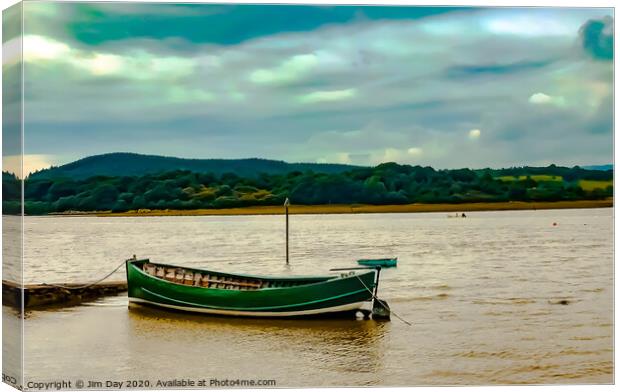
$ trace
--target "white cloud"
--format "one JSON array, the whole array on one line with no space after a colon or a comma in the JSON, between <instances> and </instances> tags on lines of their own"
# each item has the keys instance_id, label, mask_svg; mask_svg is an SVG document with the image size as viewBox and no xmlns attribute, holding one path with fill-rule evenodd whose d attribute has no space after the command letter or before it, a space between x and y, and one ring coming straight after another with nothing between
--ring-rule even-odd
<instances>
[{"instance_id":1,"label":"white cloud","mask_svg":"<svg viewBox=\"0 0 620 392\"><path fill-rule=\"evenodd\" d=\"M598 9L593 8L578 10L571 9L557 10L552 10L544 8L502 9L500 8L491 10L481 17L482 22L482 26L492 33L503 35L511 35L525 37L564 37L573 38L576 32L583 23L585 19L608 14L604 8Z\"/></svg>"},{"instance_id":2,"label":"white cloud","mask_svg":"<svg viewBox=\"0 0 620 392\"><path fill-rule=\"evenodd\" d=\"M418 147L412 147L407 150L407 153L412 156L417 156L422 155L423 151L423 149Z\"/></svg>"},{"instance_id":3,"label":"white cloud","mask_svg":"<svg viewBox=\"0 0 620 392\"><path fill-rule=\"evenodd\" d=\"M544 93L539 92L531 95L528 100L531 104L542 105L550 104L556 106L561 107L566 105L565 97L561 96L551 96Z\"/></svg>"},{"instance_id":4,"label":"white cloud","mask_svg":"<svg viewBox=\"0 0 620 392\"><path fill-rule=\"evenodd\" d=\"M423 154L423 149L418 147L414 147L407 149L401 149L390 147L379 150L375 150L370 153L370 160L374 165L387 162L395 162L403 164L410 164L419 162L419 157Z\"/></svg>"},{"instance_id":5,"label":"white cloud","mask_svg":"<svg viewBox=\"0 0 620 392\"><path fill-rule=\"evenodd\" d=\"M87 51L73 48L65 43L44 36L34 35L25 35L23 44L24 60L28 63L38 64L46 62L68 65L87 72L95 76L112 75L135 80L149 80L153 79L168 80L192 74L196 64L195 59L170 56L159 56L142 50L123 55L93 51Z\"/></svg>"},{"instance_id":6,"label":"white cloud","mask_svg":"<svg viewBox=\"0 0 620 392\"><path fill-rule=\"evenodd\" d=\"M469 131L468 136L470 139L475 140L479 139L481 135L481 130L479 129L473 129Z\"/></svg>"},{"instance_id":7,"label":"white cloud","mask_svg":"<svg viewBox=\"0 0 620 392\"><path fill-rule=\"evenodd\" d=\"M346 100L352 98L356 95L356 89L351 88L349 89L329 91L317 91L303 95L299 96L299 101L303 103L311 103L330 102Z\"/></svg>"},{"instance_id":8,"label":"white cloud","mask_svg":"<svg viewBox=\"0 0 620 392\"><path fill-rule=\"evenodd\" d=\"M529 98L529 102L535 104L543 104L550 103L552 98L548 95L543 93L533 93Z\"/></svg>"},{"instance_id":9,"label":"white cloud","mask_svg":"<svg viewBox=\"0 0 620 392\"><path fill-rule=\"evenodd\" d=\"M405 155L403 151L395 148L386 148L383 153L383 157L382 161L385 162L396 162L401 161L401 160L404 154Z\"/></svg>"},{"instance_id":10,"label":"white cloud","mask_svg":"<svg viewBox=\"0 0 620 392\"><path fill-rule=\"evenodd\" d=\"M350 153L338 153L336 156L336 162L339 163L346 164L350 164L351 162L351 158L349 154Z\"/></svg>"},{"instance_id":11,"label":"white cloud","mask_svg":"<svg viewBox=\"0 0 620 392\"><path fill-rule=\"evenodd\" d=\"M569 25L559 20L555 20L548 18L534 17L530 14L516 17L512 14L508 14L502 17L499 17L488 20L486 26L491 32L499 34L506 34L526 36L544 36L559 35L570 36L574 34L574 29Z\"/></svg>"},{"instance_id":12,"label":"white cloud","mask_svg":"<svg viewBox=\"0 0 620 392\"><path fill-rule=\"evenodd\" d=\"M277 67L270 69L260 69L253 71L250 75L250 79L253 83L260 84L278 84L289 83L298 80L306 75L314 68L318 65L318 60L316 55L312 54L305 54L301 55L296 55L290 58Z\"/></svg>"},{"instance_id":13,"label":"white cloud","mask_svg":"<svg viewBox=\"0 0 620 392\"><path fill-rule=\"evenodd\" d=\"M123 60L121 56L106 54L96 53L91 57L71 59L71 61L75 66L83 68L96 76L101 75L116 74L122 71L123 67Z\"/></svg>"},{"instance_id":14,"label":"white cloud","mask_svg":"<svg viewBox=\"0 0 620 392\"><path fill-rule=\"evenodd\" d=\"M195 60L171 56L165 57L160 57L144 51L140 51L124 56L112 54L94 52L92 54L80 52L68 59L67 61L74 66L85 70L96 76L107 75L113 75L130 79L139 80L150 80L154 79L163 80L170 80L181 77L191 75L195 66Z\"/></svg>"},{"instance_id":15,"label":"white cloud","mask_svg":"<svg viewBox=\"0 0 620 392\"><path fill-rule=\"evenodd\" d=\"M24 61L31 62L43 60L50 60L61 59L71 53L71 49L67 44L53 40L44 36L30 35L24 36L23 47Z\"/></svg>"}]
</instances>

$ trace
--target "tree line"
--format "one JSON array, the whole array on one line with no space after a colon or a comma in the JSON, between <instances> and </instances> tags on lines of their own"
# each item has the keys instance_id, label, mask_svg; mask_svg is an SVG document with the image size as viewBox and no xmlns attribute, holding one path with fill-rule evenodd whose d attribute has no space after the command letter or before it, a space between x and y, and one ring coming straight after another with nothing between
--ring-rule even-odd
<instances>
[{"instance_id":1,"label":"tree line","mask_svg":"<svg viewBox=\"0 0 620 392\"><path fill-rule=\"evenodd\" d=\"M138 176L97 176L82 180L67 178L45 179L25 179L24 184L25 213L33 215L72 211L110 211L119 212L142 209L200 209L274 205L281 205L287 196L293 204L313 205L322 204L371 204L446 203L523 201L547 201L601 199L613 196L613 172L551 166L540 168L527 167L495 170L491 169L473 170L469 169L439 170L427 167L386 163L370 168L359 168L341 173L323 173L292 171L286 174L261 174L250 177L242 177L234 173L225 173L220 175L179 170L157 174ZM21 182L12 174L3 171L3 209L5 214L19 213ZM581 180L601 181L605 186L593 189L582 189ZM554 176L553 180L540 179L541 175Z\"/></svg>"}]
</instances>

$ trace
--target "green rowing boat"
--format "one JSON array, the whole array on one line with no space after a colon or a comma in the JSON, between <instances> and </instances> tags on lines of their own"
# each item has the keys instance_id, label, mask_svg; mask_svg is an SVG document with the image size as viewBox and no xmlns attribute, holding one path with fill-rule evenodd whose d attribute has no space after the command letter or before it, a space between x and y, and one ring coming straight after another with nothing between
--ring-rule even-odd
<instances>
[{"instance_id":1,"label":"green rowing boat","mask_svg":"<svg viewBox=\"0 0 620 392\"><path fill-rule=\"evenodd\" d=\"M375 279L377 271L373 270L353 271L331 276L291 277L275 277L234 274L163 264L152 263L147 259L138 260L134 258L126 261L129 302L147 304L178 310L232 316L273 317L292 317L361 311L366 315L370 312L370 308L376 284Z\"/></svg>"},{"instance_id":2,"label":"green rowing boat","mask_svg":"<svg viewBox=\"0 0 620 392\"><path fill-rule=\"evenodd\" d=\"M397 258L382 258L378 259L360 259L356 262L361 265L376 267L396 267L397 265Z\"/></svg>"}]
</instances>

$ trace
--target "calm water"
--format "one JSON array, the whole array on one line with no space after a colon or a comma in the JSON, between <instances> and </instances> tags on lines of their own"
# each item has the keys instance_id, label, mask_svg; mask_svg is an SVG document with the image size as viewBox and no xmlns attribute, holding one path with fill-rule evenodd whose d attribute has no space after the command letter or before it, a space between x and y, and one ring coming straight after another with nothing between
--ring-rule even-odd
<instances>
[{"instance_id":1,"label":"calm water","mask_svg":"<svg viewBox=\"0 0 620 392\"><path fill-rule=\"evenodd\" d=\"M284 224L282 216L120 218L70 217L26 217L26 282L82 282L97 279L133 254L159 261L235 272L281 274L324 274L329 268L351 266L358 257L399 256L399 267L383 272L379 296L387 300L395 312L413 323L411 327L393 318L392 322L353 320L254 320L182 315L140 307L128 309L125 296L108 298L79 307L27 312L25 323L26 380L45 381L60 379L107 380L192 378L275 379L278 386L322 386L613 382L613 209L494 212L470 213L467 219L448 219L446 213L291 216L291 268L284 266ZM4 309L4 321L11 323L11 310ZM123 268L112 279L125 279Z\"/></svg>"}]
</instances>

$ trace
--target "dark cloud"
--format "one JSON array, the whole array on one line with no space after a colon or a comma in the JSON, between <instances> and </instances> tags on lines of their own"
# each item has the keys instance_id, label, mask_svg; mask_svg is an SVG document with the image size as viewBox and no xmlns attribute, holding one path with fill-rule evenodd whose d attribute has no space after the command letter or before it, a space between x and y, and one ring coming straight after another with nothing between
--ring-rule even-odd
<instances>
[{"instance_id":1,"label":"dark cloud","mask_svg":"<svg viewBox=\"0 0 620 392\"><path fill-rule=\"evenodd\" d=\"M262 157L295 161L319 161L373 164L386 160L446 167L479 167L545 163L590 164L609 162L612 152L612 64L608 61L586 61L575 55L576 33L586 21L599 21L611 10L590 9L566 10L506 9L457 12L428 16L438 9L374 7L352 7L225 6L174 7L118 3L74 8L75 13L66 13L67 3L37 3L29 3L28 41L34 49L46 47L45 56L33 56L26 64L27 153L50 156L58 163L101 152L126 151L200 158ZM350 90L342 99L306 100L308 96L332 98ZM598 34L608 34L611 25L605 21ZM468 135L479 128L481 137L472 139ZM592 33L591 26L581 32Z\"/></svg>"},{"instance_id":2,"label":"dark cloud","mask_svg":"<svg viewBox=\"0 0 620 392\"><path fill-rule=\"evenodd\" d=\"M613 135L614 125L614 112L613 96L610 94L603 100L595 113L588 119L589 123L586 129L592 134Z\"/></svg>"},{"instance_id":3,"label":"dark cloud","mask_svg":"<svg viewBox=\"0 0 620 392\"><path fill-rule=\"evenodd\" d=\"M607 16L601 19L592 19L587 21L580 29L580 37L583 48L589 55L595 59L604 60L612 60L614 48L613 38L614 20L611 16Z\"/></svg>"},{"instance_id":4,"label":"dark cloud","mask_svg":"<svg viewBox=\"0 0 620 392\"><path fill-rule=\"evenodd\" d=\"M452 78L472 77L488 75L495 75L508 74L526 71L530 71L550 65L553 61L523 61L519 62L506 64L490 64L468 65L463 65L453 66L447 69L446 73L447 77Z\"/></svg>"},{"instance_id":5,"label":"dark cloud","mask_svg":"<svg viewBox=\"0 0 620 392\"><path fill-rule=\"evenodd\" d=\"M329 7L297 5L227 5L205 4L180 5L156 4L116 4L112 7L95 4L77 4L63 3L62 7L74 12L79 6L78 18L70 20L69 29L77 40L86 44L95 45L118 40L142 38L157 39L181 38L190 42L229 45L238 44L250 39L285 32L298 32L311 31L325 25L347 23L358 20L361 12L366 20L412 20L449 12L468 10L467 8L449 7L403 7L381 6L366 7L354 6L333 6ZM123 8L127 8L129 12L123 12Z\"/></svg>"}]
</instances>

